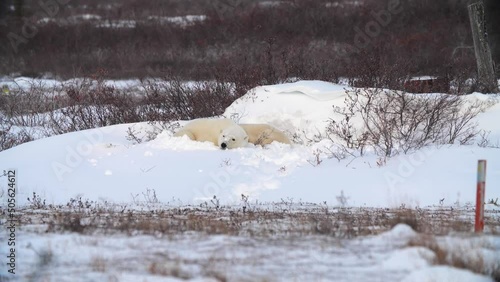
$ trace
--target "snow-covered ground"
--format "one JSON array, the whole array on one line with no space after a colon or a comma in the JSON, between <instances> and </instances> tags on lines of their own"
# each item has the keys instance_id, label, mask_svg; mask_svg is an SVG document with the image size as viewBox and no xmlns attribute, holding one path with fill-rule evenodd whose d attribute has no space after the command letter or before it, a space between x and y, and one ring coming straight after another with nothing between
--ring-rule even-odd
<instances>
[{"instance_id":1,"label":"snow-covered ground","mask_svg":"<svg viewBox=\"0 0 500 282\"><path fill-rule=\"evenodd\" d=\"M229 106L224 115L242 123L269 123L283 130L301 144L289 145L274 143L265 148L257 146L222 151L211 144L192 141L185 137L175 139L170 131L161 132L155 139L138 144L127 137L127 130L131 129L141 135L155 127L146 123L118 125L55 136L23 144L0 153L0 159L3 169L16 169L18 182L17 206L28 206L34 193L49 205L65 205L72 199L80 198L100 203L135 204L153 190L158 201L171 207L203 204L215 198L223 205L239 206L243 194L251 204L290 201L297 203L324 203L329 206L354 207L398 207L425 208L431 206L443 206L458 209L475 204L477 161L484 158L488 161L486 199L497 199L500 194L494 187L500 186L500 151L496 145L500 140L500 106L495 95L473 94L462 97L470 102L483 101L489 107L476 118L479 128L489 132L491 146L465 145L430 146L410 154L402 154L383 161L372 152L342 159L328 157L337 144L323 137L329 119L334 118L333 107L343 107L346 95L345 86L318 81L300 81L295 83L258 87ZM31 270L22 269L23 262L32 269L41 263L36 261L43 249L52 253L50 268L41 265L37 272L49 277L47 281L73 281L74 275L86 277L79 281L99 281L106 279L116 281L165 281L157 277L159 272L186 278L216 277L221 273L231 281L493 281L485 277L444 266L434 267L434 253L426 248L408 246L408 238L415 235L405 226L398 226L387 233L345 241L326 237L288 238L255 238L185 234L166 238L61 234L43 234L22 230L18 232L20 272L27 276ZM457 246L474 240L483 241L489 258L498 264L500 237L499 236L459 237ZM0 179L0 201L7 202L7 177ZM493 205L486 205L487 210L499 209ZM161 269L151 272L152 265Z\"/></svg>"},{"instance_id":2,"label":"snow-covered ground","mask_svg":"<svg viewBox=\"0 0 500 282\"><path fill-rule=\"evenodd\" d=\"M66 85L77 84L82 82L85 78L76 78L64 81L60 81L55 79L41 78L17 77L13 78L7 77L0 77L0 88L5 86L9 89L20 89L26 91L33 87L42 88L50 90L50 89L54 88L58 89ZM137 79L129 79L127 80L105 80L104 82L106 85L114 87L118 89L131 89L133 90L140 87L141 81Z\"/></svg>"},{"instance_id":3,"label":"snow-covered ground","mask_svg":"<svg viewBox=\"0 0 500 282\"><path fill-rule=\"evenodd\" d=\"M389 231L376 236L342 240L326 236L313 236L290 238L255 238L221 235L207 236L199 234L182 234L166 237L116 235L112 236L97 235L91 236L72 234L44 234L22 233L17 240L22 242L18 255L20 259L19 275L26 278L35 276L35 281L246 281L395 281L415 282L436 281L471 282L489 282L494 280L467 270L444 266L435 266L436 254L425 247L411 245L411 241L419 237L408 225L399 224ZM456 248L463 252L464 261L477 259L477 253L488 253L483 264L494 267L499 254L500 240L491 236L455 238L450 253ZM438 237L438 242L445 247L450 238Z\"/></svg>"},{"instance_id":4,"label":"snow-covered ground","mask_svg":"<svg viewBox=\"0 0 500 282\"><path fill-rule=\"evenodd\" d=\"M192 141L185 137L175 139L169 131L161 132L156 139L138 144L126 138L128 128L143 135L154 126L146 123L118 125L55 136L24 144L0 153L0 159L3 166L18 169L20 187L18 193L20 204L27 204L26 200L34 191L50 204L63 204L78 195L86 199L121 203L133 200L131 196L154 188L160 201L195 204L217 196L223 204L238 204L242 193L252 201L271 202L286 198L307 202L326 202L331 205L337 205L337 197L343 193L347 199L346 206L383 207L445 205L458 205L475 202L476 165L479 158L488 160L488 187L500 186L500 164L494 160L500 159L500 150L472 145L462 146L456 145L432 146L407 155L402 154L392 158L382 165L378 156L369 152L364 157L329 158L327 153L335 148L335 143L326 139L306 145L274 143L265 148L258 146L222 151L211 144ZM346 94L343 86L317 81L303 81L289 84L258 87L229 106L224 115L243 123L269 123L305 142L323 134L330 118L339 118L333 114L333 106L343 106ZM489 101L490 107L477 118L480 128L489 131L492 145L500 140L500 127L496 121L500 118L500 104L496 104L496 97L476 93L464 98L473 101ZM494 189L486 189L486 198L495 198L499 196Z\"/></svg>"},{"instance_id":5,"label":"snow-covered ground","mask_svg":"<svg viewBox=\"0 0 500 282\"><path fill-rule=\"evenodd\" d=\"M163 25L178 25L182 27L186 27L195 23L206 20L206 15L190 15L170 17L162 16L149 16L146 20L118 19L113 20L105 19L98 15L92 14L82 14L71 16L65 19L59 19L48 17L42 18L37 21L37 25L45 25L49 23L56 23L63 26L68 25L74 25L84 23L92 23L101 28L133 28L137 26L137 24L151 23L155 23Z\"/></svg>"}]
</instances>

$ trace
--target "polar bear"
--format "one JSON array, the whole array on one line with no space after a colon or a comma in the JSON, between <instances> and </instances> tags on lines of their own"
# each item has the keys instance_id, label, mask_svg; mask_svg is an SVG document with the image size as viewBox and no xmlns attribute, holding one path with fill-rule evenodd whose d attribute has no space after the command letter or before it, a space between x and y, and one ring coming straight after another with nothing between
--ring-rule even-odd
<instances>
[{"instance_id":1,"label":"polar bear","mask_svg":"<svg viewBox=\"0 0 500 282\"><path fill-rule=\"evenodd\" d=\"M191 139L197 141L208 141L222 149L230 149L248 146L248 137L245 131L233 121L229 119L195 119L187 124L173 135L174 137L187 136Z\"/></svg>"},{"instance_id":2,"label":"polar bear","mask_svg":"<svg viewBox=\"0 0 500 282\"><path fill-rule=\"evenodd\" d=\"M266 124L239 124L245 131L248 136L248 142L257 145L266 145L271 143L275 141L287 144L291 144L291 142L285 133L274 127L270 125Z\"/></svg>"}]
</instances>

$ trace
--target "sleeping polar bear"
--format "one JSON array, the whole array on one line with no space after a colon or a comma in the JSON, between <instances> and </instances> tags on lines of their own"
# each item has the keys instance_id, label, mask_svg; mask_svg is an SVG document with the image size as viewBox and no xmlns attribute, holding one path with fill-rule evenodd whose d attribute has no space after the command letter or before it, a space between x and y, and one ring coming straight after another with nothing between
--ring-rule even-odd
<instances>
[{"instance_id":1,"label":"sleeping polar bear","mask_svg":"<svg viewBox=\"0 0 500 282\"><path fill-rule=\"evenodd\" d=\"M239 124L244 129L248 136L248 142L257 145L266 145L271 143L275 141L287 144L291 144L291 142L285 133L274 127L270 125L266 124Z\"/></svg>"},{"instance_id":2,"label":"sleeping polar bear","mask_svg":"<svg viewBox=\"0 0 500 282\"><path fill-rule=\"evenodd\" d=\"M196 119L188 123L173 135L174 137L187 136L191 139L197 141L208 141L222 149L231 149L235 148L246 147L248 143L248 137L245 131L233 121L229 119Z\"/></svg>"}]
</instances>

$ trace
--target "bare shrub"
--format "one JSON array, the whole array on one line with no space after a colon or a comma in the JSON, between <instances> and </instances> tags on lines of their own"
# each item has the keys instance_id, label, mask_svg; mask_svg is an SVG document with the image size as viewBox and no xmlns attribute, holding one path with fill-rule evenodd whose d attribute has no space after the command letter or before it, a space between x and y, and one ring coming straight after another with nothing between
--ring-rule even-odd
<instances>
[{"instance_id":1,"label":"bare shrub","mask_svg":"<svg viewBox=\"0 0 500 282\"><path fill-rule=\"evenodd\" d=\"M190 119L215 116L221 115L224 111L237 97L234 93L232 85L228 83L214 81L202 82L195 82L189 83L175 77L173 78L168 78L144 81L143 86L145 94L144 104L142 110L147 121L167 121L183 119Z\"/></svg>"},{"instance_id":2,"label":"bare shrub","mask_svg":"<svg viewBox=\"0 0 500 282\"><path fill-rule=\"evenodd\" d=\"M107 268L107 262L105 258L101 256L93 256L90 263L90 268L91 266L92 271L99 272L105 272Z\"/></svg>"},{"instance_id":3,"label":"bare shrub","mask_svg":"<svg viewBox=\"0 0 500 282\"><path fill-rule=\"evenodd\" d=\"M162 130L172 131L179 126L175 121L182 119L190 119L215 116L221 115L230 104L238 97L234 83L218 81L186 82L177 77L158 79L142 80L142 88L135 92L130 89L118 89L107 84L104 78L106 71L100 71L90 78L64 83L49 87L33 84L27 89L20 88L11 90L12 94L0 96L2 100L0 106L0 149L3 150L25 142L44 137L70 132L107 126L116 124L131 123L144 121L150 123L149 129L143 132L130 127L126 137L136 143L153 140Z\"/></svg>"},{"instance_id":4,"label":"bare shrub","mask_svg":"<svg viewBox=\"0 0 500 282\"><path fill-rule=\"evenodd\" d=\"M104 80L105 71L101 70L89 78L51 86L33 82L26 88L19 86L11 90L9 95L3 96L0 111L4 113L2 118L7 120L6 124L11 125L11 132L22 132L33 139L80 130L121 123L136 122L142 120L136 107L140 98L107 85ZM27 139L21 136L17 139Z\"/></svg>"},{"instance_id":5,"label":"bare shrub","mask_svg":"<svg viewBox=\"0 0 500 282\"><path fill-rule=\"evenodd\" d=\"M130 0L114 2L113 9L106 9L104 5L80 1L72 2L71 9L60 9L46 24L39 20L47 17L39 5L27 5L26 13L31 16L36 26L36 39L18 45L16 53L9 42L0 46L0 72L35 76L48 73L61 77L86 76L99 67L109 69L109 78L126 77L157 77L174 72L185 80L216 79L216 74L211 67L219 65L226 66L228 61L241 65L240 70L248 70L245 80L264 79L268 83L294 77L335 81L339 76L355 78L361 74L348 70L343 62L367 61L354 53L343 54L342 46L353 45L355 33L352 27L359 27L362 31L367 23L374 20L371 12L386 9L389 1L361 1L353 5L340 0L336 6L327 1L298 0L277 2L273 5L263 6L261 1L239 0L232 8L231 1L219 1L230 6L215 7L213 1L150 1L139 4ZM437 1L402 1L400 13L393 16L389 24L383 27L368 49L384 48L390 51L377 67L399 69L401 75L438 75L449 67L453 67L457 72L474 67L474 61L464 60L464 67L456 61L457 55L453 56L455 48L472 45L466 7L464 0ZM184 26L162 20L166 16L182 16L189 15L206 15L206 19ZM5 25L0 31L0 38L7 38L10 32L20 35L22 23L6 18ZM99 24L93 20L70 20L84 13L101 16ZM102 26L121 20L132 22L135 28ZM399 58L412 64L412 69L403 69L388 59ZM231 78L233 69L222 67L225 79ZM361 63L355 63L357 69L367 66ZM466 55L473 58L473 51Z\"/></svg>"},{"instance_id":6,"label":"bare shrub","mask_svg":"<svg viewBox=\"0 0 500 282\"><path fill-rule=\"evenodd\" d=\"M477 244L468 244L468 246L462 245L452 247L443 242L437 240L437 238L431 235L420 235L410 241L409 244L411 246L426 247L435 253L435 259L434 263L438 265L446 265L462 269L466 269L478 274L487 275L498 281L500 277L500 266L498 263L490 264L485 259L485 253L479 248L490 248L486 243L479 243L478 246L473 246Z\"/></svg>"},{"instance_id":7,"label":"bare shrub","mask_svg":"<svg viewBox=\"0 0 500 282\"><path fill-rule=\"evenodd\" d=\"M63 133L115 124L140 121L141 117L137 109L137 103L140 99L129 93L122 92L105 84L102 74L99 73L91 78L78 81L50 86L33 82L27 87L11 87L9 94L1 96L0 113L0 150L4 150L23 143L36 139Z\"/></svg>"},{"instance_id":8,"label":"bare shrub","mask_svg":"<svg viewBox=\"0 0 500 282\"><path fill-rule=\"evenodd\" d=\"M421 225L422 225L426 224L425 220L423 220L421 216L418 215L417 211L401 207L397 209L396 209L391 220L391 227L393 227L400 223L405 224L409 226L414 230L418 232L420 232L424 231Z\"/></svg>"},{"instance_id":9,"label":"bare shrub","mask_svg":"<svg viewBox=\"0 0 500 282\"><path fill-rule=\"evenodd\" d=\"M149 265L148 270L151 274L162 276L176 277L184 279L189 279L190 277L187 273L183 272L178 261L173 261L173 262L169 260L170 261L160 262L153 262Z\"/></svg>"},{"instance_id":10,"label":"bare shrub","mask_svg":"<svg viewBox=\"0 0 500 282\"><path fill-rule=\"evenodd\" d=\"M349 79L349 84L356 87L368 87L379 88L402 89L407 76L412 73L411 62L412 61L400 54L395 55L394 57L390 55L394 52L393 47L378 43L373 49L360 51L362 52L352 54L352 62L347 65L347 75Z\"/></svg>"},{"instance_id":11,"label":"bare shrub","mask_svg":"<svg viewBox=\"0 0 500 282\"><path fill-rule=\"evenodd\" d=\"M41 83L30 82L29 87L24 88L19 85L11 87L8 95L4 95L1 100L0 109L10 120L13 125L20 126L30 127L39 126L44 122L43 117L43 113L51 110L54 106L52 96L52 94L57 92L56 87L46 85L40 82Z\"/></svg>"},{"instance_id":12,"label":"bare shrub","mask_svg":"<svg viewBox=\"0 0 500 282\"><path fill-rule=\"evenodd\" d=\"M53 93L56 87L48 87L42 83L36 83L32 82L26 89L18 85L11 86L8 94L0 96L0 151L4 150L29 141L43 137L48 136L45 132L45 126L47 121L45 112L52 110L54 106L52 97L46 93Z\"/></svg>"},{"instance_id":13,"label":"bare shrub","mask_svg":"<svg viewBox=\"0 0 500 282\"><path fill-rule=\"evenodd\" d=\"M322 152L320 150L316 150L311 154L313 154L313 158L309 159L308 161L311 165L315 167L320 165L323 161L321 158L321 156Z\"/></svg>"},{"instance_id":14,"label":"bare shrub","mask_svg":"<svg viewBox=\"0 0 500 282\"><path fill-rule=\"evenodd\" d=\"M377 89L360 89L348 90L344 108L334 108L334 112L343 116L339 121L332 119L327 129L328 136L332 139L341 140L346 147L358 149L362 155L367 147L373 148L378 155L390 157L402 152L407 153L431 144L469 144L479 132L473 120L483 109L481 103L467 103L459 96L440 94L419 95L411 94L400 91L389 91L376 88Z\"/></svg>"},{"instance_id":15,"label":"bare shrub","mask_svg":"<svg viewBox=\"0 0 500 282\"><path fill-rule=\"evenodd\" d=\"M20 144L34 140L34 138L27 129L15 127L10 119L6 118L0 110L0 151L2 151L11 148Z\"/></svg>"},{"instance_id":16,"label":"bare shrub","mask_svg":"<svg viewBox=\"0 0 500 282\"><path fill-rule=\"evenodd\" d=\"M30 204L30 207L34 209L43 209L47 207L46 202L46 200L41 198L39 194L38 196L35 192L33 192L33 196L30 200L29 196L27 199Z\"/></svg>"},{"instance_id":17,"label":"bare shrub","mask_svg":"<svg viewBox=\"0 0 500 282\"><path fill-rule=\"evenodd\" d=\"M49 112L49 120L47 123L48 127L52 129L51 135L106 126L115 124L137 122L142 120L137 110L137 103L139 99L128 93L123 93L111 86L106 85L102 78L96 79L86 79L80 82L74 84L66 85L63 90L64 95L57 98L67 105Z\"/></svg>"}]
</instances>

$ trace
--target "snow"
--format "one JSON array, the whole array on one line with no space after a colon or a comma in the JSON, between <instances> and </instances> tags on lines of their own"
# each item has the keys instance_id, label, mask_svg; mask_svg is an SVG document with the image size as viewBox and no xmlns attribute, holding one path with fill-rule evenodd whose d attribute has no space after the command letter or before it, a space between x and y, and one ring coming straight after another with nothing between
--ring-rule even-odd
<instances>
[{"instance_id":1,"label":"snow","mask_svg":"<svg viewBox=\"0 0 500 282\"><path fill-rule=\"evenodd\" d=\"M31 88L33 85L36 86L42 86L46 88L50 88L55 86L59 86L61 83L60 81L52 79L35 79L27 77L18 77L14 78L2 77L4 78L0 78L0 85L5 85L11 89L18 88L26 90Z\"/></svg>"},{"instance_id":2,"label":"snow","mask_svg":"<svg viewBox=\"0 0 500 282\"><path fill-rule=\"evenodd\" d=\"M257 87L228 107L223 115L242 123L270 123L303 142L291 145L274 143L265 148L255 146L221 151L211 143L191 141L186 137L172 137L172 132L164 131L153 140L138 144L127 139L127 130L131 127L143 133L155 126L147 123L124 124L54 136L23 144L0 153L0 164L18 171L17 205L25 206L34 192L49 204L63 205L78 197L101 203L131 204L137 202L137 198L154 191L158 201L176 206L193 205L208 202L216 196L222 205L240 205L242 194L252 203L267 203L280 202L284 199L304 203L326 203L331 206L352 207L424 207L440 205L457 208L475 203L477 159L488 159L487 187L498 187L500 183L500 152L499 148L474 145L430 146L406 155L398 155L382 163L372 151L361 157L349 157L339 160L328 157L328 150L335 150L337 144L327 139L309 141L324 135L329 119L338 117L333 114L333 107L343 107L346 95L345 86L319 81L301 81L294 83ZM59 281L89 281L73 277L86 273L89 280L142 281L177 281L185 278L191 281L217 281L214 272L222 273L231 281L263 280L280 281L493 281L487 277L450 266L435 266L436 254L424 246L410 246L409 241L420 235L405 225L396 225L392 230L375 236L344 239L316 236L283 240L279 238L240 237L227 235L205 236L198 234L180 234L167 237L141 236L61 234L42 234L26 230L19 233L19 257L23 258L23 264L35 267L40 253L48 249L53 258L46 270L39 269L40 277L51 277L57 272ZM500 236L486 236L478 237L443 237L438 240L448 248L482 255L485 264L493 270L500 256ZM480 129L487 130L493 143L500 141L500 108L496 95L474 94L463 96L468 102L482 101L490 105L476 118ZM152 265L157 265L162 273L177 273L166 280L159 279L151 270ZM6 201L6 182L0 177L0 201ZM486 199L498 198L498 190L486 188ZM138 81L111 82L119 87L129 87ZM22 278L30 275L32 268L19 268ZM14 83L23 87L30 87L21 78ZM43 80L48 85L58 85L57 81ZM5 257L7 250L1 246L0 256ZM98 271L99 264L104 264L105 271ZM486 209L497 209L489 204Z\"/></svg>"},{"instance_id":3,"label":"snow","mask_svg":"<svg viewBox=\"0 0 500 282\"><path fill-rule=\"evenodd\" d=\"M412 274L406 277L401 281L406 282L413 282L436 281L443 281L466 282L470 281L483 282L489 282L494 281L490 278L489 278L475 274L473 272L466 270L456 269L446 266L436 266L430 268L412 272Z\"/></svg>"},{"instance_id":4,"label":"snow","mask_svg":"<svg viewBox=\"0 0 500 282\"><path fill-rule=\"evenodd\" d=\"M259 4L258 5L262 7L273 7L277 6L290 4L289 2L283 1L261 1L257 3Z\"/></svg>"},{"instance_id":5,"label":"snow","mask_svg":"<svg viewBox=\"0 0 500 282\"><path fill-rule=\"evenodd\" d=\"M187 15L185 16L166 17L154 16L150 16L149 15L148 20L156 21L162 24L166 24L170 23L172 24L176 24L182 27L186 27L200 21L205 21L207 17L206 15Z\"/></svg>"},{"instance_id":6,"label":"snow","mask_svg":"<svg viewBox=\"0 0 500 282\"><path fill-rule=\"evenodd\" d=\"M80 14L82 15L77 15L71 16L68 18L69 20L77 22L78 21L86 21L97 20L101 20L102 18L101 16L94 14Z\"/></svg>"},{"instance_id":7,"label":"snow","mask_svg":"<svg viewBox=\"0 0 500 282\"><path fill-rule=\"evenodd\" d=\"M325 3L325 7L330 8L343 8L347 6L360 6L364 4L364 1L338 1L334 2L329 2Z\"/></svg>"},{"instance_id":8,"label":"snow","mask_svg":"<svg viewBox=\"0 0 500 282\"><path fill-rule=\"evenodd\" d=\"M387 233L366 238L337 239L326 236L310 236L296 239L242 237L223 235L208 236L197 234L184 234L166 237L117 235L111 236L98 235L22 233L18 240L22 243L18 249L18 256L23 259L23 265L33 265L33 268L20 267L16 276L25 277L35 272L40 279L57 276L57 281L105 281L114 277L114 281L179 281L183 278L189 281L219 281L215 277L224 277L229 281L413 281L423 282L444 281L491 282L491 278L464 270L448 266L432 266L435 254L425 247L408 247L408 241L415 236L408 226L399 225ZM44 266L37 261L44 253L47 258ZM456 242L455 246L461 246L467 243L467 239L462 239ZM493 240L490 236L480 239L484 241ZM5 256L5 249L0 249L0 256ZM393 236L401 233L411 237ZM159 280L166 277L172 280ZM495 263L494 258L487 261Z\"/></svg>"},{"instance_id":9,"label":"snow","mask_svg":"<svg viewBox=\"0 0 500 282\"><path fill-rule=\"evenodd\" d=\"M420 76L416 77L411 77L410 80L411 81L429 80L437 79L439 77L433 76Z\"/></svg>"},{"instance_id":10,"label":"snow","mask_svg":"<svg viewBox=\"0 0 500 282\"><path fill-rule=\"evenodd\" d=\"M65 85L73 84L81 82L85 79L81 78L75 78L70 80L64 81L60 81L55 79L41 78L19 77L12 78L6 77L0 77L0 86L6 85L10 89L17 89L28 90L32 87L41 87L47 89L55 88L59 88ZM141 84L140 80L136 79L129 79L127 80L104 80L104 84L114 87L118 89L126 89L130 88L139 87Z\"/></svg>"},{"instance_id":11,"label":"snow","mask_svg":"<svg viewBox=\"0 0 500 282\"><path fill-rule=\"evenodd\" d=\"M114 20L107 19L95 14L80 14L76 15L72 15L65 19L58 19L47 17L40 18L37 22L38 25L45 25L49 23L56 23L60 25L73 25L88 22L95 24L95 26L103 28L134 28L139 23L144 23L155 22L164 25L169 25L174 24L182 27L186 27L195 23L206 20L207 16L205 15L188 15L171 17L161 16L148 16L146 20L132 19L112 19Z\"/></svg>"},{"instance_id":12,"label":"snow","mask_svg":"<svg viewBox=\"0 0 500 282\"><path fill-rule=\"evenodd\" d=\"M258 87L248 94L237 100L225 110L224 115L232 118L242 123L267 123L275 126L289 133L289 135L298 134L305 138L310 138L319 133L323 133L330 118L334 117L333 112L333 106L343 106L346 94L343 86L325 82L315 81L300 81L295 83L290 83L279 85Z\"/></svg>"},{"instance_id":13,"label":"snow","mask_svg":"<svg viewBox=\"0 0 500 282\"><path fill-rule=\"evenodd\" d=\"M111 28L115 29L122 28L135 28L137 24L137 21L135 20L106 20L97 24L96 26L102 28Z\"/></svg>"},{"instance_id":14,"label":"snow","mask_svg":"<svg viewBox=\"0 0 500 282\"><path fill-rule=\"evenodd\" d=\"M383 261L382 266L387 269L404 270L410 271L416 269L425 268L431 266L435 256L434 252L426 248L420 247L413 247L409 248L397 250L391 253L390 257Z\"/></svg>"},{"instance_id":15,"label":"snow","mask_svg":"<svg viewBox=\"0 0 500 282\"><path fill-rule=\"evenodd\" d=\"M326 157L328 150L335 150L335 143L327 139L307 145L274 143L265 148L250 145L246 148L222 151L211 144L192 141L186 137L174 138L171 132L164 131L151 141L138 144L126 139L126 130L131 127L144 132L153 126L146 123L117 125L61 135L26 143L0 153L0 161L19 170L19 174L29 176L20 178L19 201L26 205L26 199L34 192L46 198L49 204L63 204L77 195L93 200L102 199L113 202L129 202L130 195L150 189L155 189L160 201L166 202L175 199L185 204L196 204L216 195L225 205L238 203L242 193L254 201L273 202L285 197L306 202L326 202L336 205L340 194L346 195L346 206L382 207L448 205L471 203L475 201L475 180L477 159L488 159L488 185L494 187L500 185L500 163L493 161L500 158L500 150L493 148L483 148L476 145L465 146L453 145L428 147L411 154L394 156L384 165L377 164L380 158L373 154L341 160ZM302 140L312 139L317 134L324 136L325 128L330 118L335 117L331 108L343 106L345 95L344 86L318 81L301 81L294 83L258 87L229 106L224 115L243 123L269 123ZM490 101L492 106L478 117L479 126L489 131L493 141L500 139L500 128L495 122L500 116L500 110L495 98L476 93L464 98L473 101ZM486 199L499 197L494 190L487 189ZM116 85L129 85L134 82L117 82ZM376 197L366 191L376 191ZM119 194L115 187L120 187Z\"/></svg>"}]
</instances>

